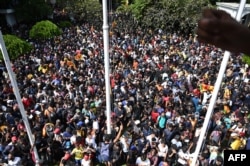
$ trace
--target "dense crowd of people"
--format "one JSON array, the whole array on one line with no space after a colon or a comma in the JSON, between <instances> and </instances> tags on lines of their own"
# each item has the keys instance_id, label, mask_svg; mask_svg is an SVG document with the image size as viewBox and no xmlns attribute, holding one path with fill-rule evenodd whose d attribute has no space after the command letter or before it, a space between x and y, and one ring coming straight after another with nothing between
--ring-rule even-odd
<instances>
[{"instance_id":1,"label":"dense crowd of people","mask_svg":"<svg viewBox=\"0 0 250 166\"><path fill-rule=\"evenodd\" d=\"M130 30L119 28L114 24L109 35L110 76L111 116L111 133L107 133L104 60L103 43L103 32L92 25L82 24L63 29L63 34L52 39L44 41L29 40L34 47L31 53L23 55L12 62L12 68L15 74L22 100L36 143L30 147L26 129L23 122L7 71L2 61L0 72L0 106L1 134L0 153L2 162L11 165L34 165L35 160L33 151L34 145L37 149L41 165L49 165L53 164L87 166L101 164L109 166L119 166L123 164L130 166L159 166L190 165L207 110L224 52L216 47L199 43L193 34L168 33L161 29L151 30L138 27ZM213 113L202 148L197 165L205 166L210 165L223 165L223 150L228 149L238 150L250 148L249 135L249 108L250 92L249 85L250 71L248 65L243 64L239 53L235 53L231 57L227 67ZM28 34L20 31L21 35Z\"/></svg>"}]
</instances>

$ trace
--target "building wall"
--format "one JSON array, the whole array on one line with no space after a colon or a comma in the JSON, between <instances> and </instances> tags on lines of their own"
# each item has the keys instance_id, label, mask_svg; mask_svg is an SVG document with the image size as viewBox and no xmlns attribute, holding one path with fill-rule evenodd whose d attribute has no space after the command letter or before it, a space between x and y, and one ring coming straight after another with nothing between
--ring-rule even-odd
<instances>
[{"instance_id":1,"label":"building wall","mask_svg":"<svg viewBox=\"0 0 250 166\"><path fill-rule=\"evenodd\" d=\"M235 18L238 10L239 4L240 3L232 3L218 2L217 4L216 2L217 8L218 9L225 11L231 15L231 16ZM250 4L246 4L244 10L243 9L242 19L245 15L246 17L244 18L246 19L241 21L245 21L243 23L247 25L250 23Z\"/></svg>"},{"instance_id":2,"label":"building wall","mask_svg":"<svg viewBox=\"0 0 250 166\"><path fill-rule=\"evenodd\" d=\"M5 16L6 22L8 26L12 27L13 26L17 23L16 20L14 13L15 11L12 9L0 9L0 14L6 15Z\"/></svg>"}]
</instances>

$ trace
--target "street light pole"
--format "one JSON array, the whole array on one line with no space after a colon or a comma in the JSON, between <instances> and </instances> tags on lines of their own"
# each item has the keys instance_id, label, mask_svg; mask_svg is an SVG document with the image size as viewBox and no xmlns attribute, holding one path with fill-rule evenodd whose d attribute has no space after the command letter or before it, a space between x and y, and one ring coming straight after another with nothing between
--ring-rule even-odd
<instances>
[{"instance_id":1,"label":"street light pole","mask_svg":"<svg viewBox=\"0 0 250 166\"><path fill-rule=\"evenodd\" d=\"M110 90L110 81L109 56L109 33L108 18L107 1L108 0L102 0L103 12L103 34L104 50L104 54L105 72L105 80L106 98L106 108L107 126L107 134L111 134L111 107Z\"/></svg>"}]
</instances>

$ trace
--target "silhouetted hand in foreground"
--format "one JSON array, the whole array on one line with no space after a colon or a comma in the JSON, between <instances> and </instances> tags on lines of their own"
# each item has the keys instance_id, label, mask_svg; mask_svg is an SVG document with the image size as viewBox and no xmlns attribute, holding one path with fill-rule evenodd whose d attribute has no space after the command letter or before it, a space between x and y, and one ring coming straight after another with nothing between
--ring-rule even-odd
<instances>
[{"instance_id":1,"label":"silhouetted hand in foreground","mask_svg":"<svg viewBox=\"0 0 250 166\"><path fill-rule=\"evenodd\" d=\"M250 31L247 27L243 25L238 22L227 13L221 10L211 9L205 9L202 14L201 18L198 22L198 27L197 31L198 39L201 42L211 44L222 49L224 49L233 52L239 52L244 53L250 55Z\"/></svg>"}]
</instances>

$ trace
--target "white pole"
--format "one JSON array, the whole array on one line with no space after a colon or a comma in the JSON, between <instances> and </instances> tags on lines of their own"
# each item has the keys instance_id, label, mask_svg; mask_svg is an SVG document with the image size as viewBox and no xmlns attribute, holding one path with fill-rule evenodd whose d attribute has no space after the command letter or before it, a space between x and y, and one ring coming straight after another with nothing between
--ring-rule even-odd
<instances>
[{"instance_id":1,"label":"white pole","mask_svg":"<svg viewBox=\"0 0 250 166\"><path fill-rule=\"evenodd\" d=\"M225 51L224 56L222 61L217 79L215 83L214 88L210 102L208 108L205 118L203 126L198 140L195 152L193 157L191 166L195 166L201 149L203 142L205 138L205 134L206 134L210 119L213 112L214 107L221 84L223 78L227 65L231 53L229 51ZM236 15L236 20L240 22L241 18L246 2L246 0L241 0L240 3L238 11Z\"/></svg>"},{"instance_id":2,"label":"white pole","mask_svg":"<svg viewBox=\"0 0 250 166\"><path fill-rule=\"evenodd\" d=\"M0 47L5 63L11 82L16 99L22 116L22 119L26 128L29 140L30 143L33 148L34 142L34 138L32 134L28 119L25 111L24 106L22 102L18 87L16 81L14 77L14 74L11 67L10 61L5 45L3 38L3 36L1 30L0 31ZM40 162L38 153L36 148L34 145L33 151L34 151L36 166L39 166L39 162Z\"/></svg>"},{"instance_id":3,"label":"white pole","mask_svg":"<svg viewBox=\"0 0 250 166\"><path fill-rule=\"evenodd\" d=\"M106 108L107 126L107 134L111 134L111 108L110 91L110 80L109 63L109 32L108 19L107 0L102 0L103 12L103 34L104 50L104 54L105 72L105 80L106 98Z\"/></svg>"}]
</instances>

